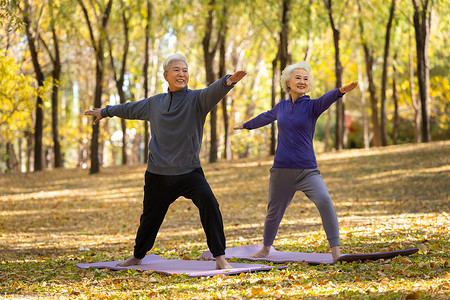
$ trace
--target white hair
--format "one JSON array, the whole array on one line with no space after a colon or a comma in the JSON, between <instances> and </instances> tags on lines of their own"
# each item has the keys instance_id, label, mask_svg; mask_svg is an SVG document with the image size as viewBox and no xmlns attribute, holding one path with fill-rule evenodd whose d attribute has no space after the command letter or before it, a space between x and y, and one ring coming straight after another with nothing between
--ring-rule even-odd
<instances>
[{"instance_id":1,"label":"white hair","mask_svg":"<svg viewBox=\"0 0 450 300\"><path fill-rule=\"evenodd\" d=\"M302 69L306 71L308 73L309 85L307 92L309 92L313 90L315 86L314 83L314 78L311 72L311 67L308 62L304 61L301 61L294 64L287 66L282 72L280 81L281 81L282 90L287 93L290 94L290 89L287 85L287 83L291 78L292 72L296 69Z\"/></svg>"},{"instance_id":2,"label":"white hair","mask_svg":"<svg viewBox=\"0 0 450 300\"><path fill-rule=\"evenodd\" d=\"M186 58L181 54L173 54L166 59L163 64L163 68L164 72L170 71L169 70L169 68L172 61L181 61L183 62L188 66Z\"/></svg>"}]
</instances>

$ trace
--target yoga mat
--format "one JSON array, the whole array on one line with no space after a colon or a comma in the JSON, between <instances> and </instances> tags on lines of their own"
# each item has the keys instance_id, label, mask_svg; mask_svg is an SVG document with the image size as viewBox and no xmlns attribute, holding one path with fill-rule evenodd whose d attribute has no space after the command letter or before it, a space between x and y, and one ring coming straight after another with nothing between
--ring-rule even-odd
<instances>
[{"instance_id":1,"label":"yoga mat","mask_svg":"<svg viewBox=\"0 0 450 300\"><path fill-rule=\"evenodd\" d=\"M130 269L146 271L154 270L156 272L170 275L173 274L186 274L190 277L201 277L214 276L219 274L230 275L252 272L263 271L267 271L276 268L281 269L287 266L276 267L259 264L235 263L229 263L234 269L229 269L215 270L215 261L200 261L176 259L167 260L157 255L148 255L144 257L141 265L125 267L116 267L116 264L123 261L115 261L92 263L80 263L76 264L77 267L85 269L92 267L93 268L108 268L112 270L125 270Z\"/></svg>"},{"instance_id":2,"label":"yoga mat","mask_svg":"<svg viewBox=\"0 0 450 300\"><path fill-rule=\"evenodd\" d=\"M258 245L251 245L231 248L227 248L225 252L225 256L227 259L236 258L253 261L263 261L277 263L296 262L300 262L304 261L312 265L325 264L333 264L332 256L331 253L306 253L282 251L277 251L272 246L270 256L265 258L255 258L249 257L249 255L258 251L262 248L262 244ZM419 248L410 248L412 249L374 253L348 254L343 254L337 261L346 261L348 262L353 261L376 260L384 258L390 258L401 255L404 256L413 254L418 252ZM211 252L205 251L202 255L202 259L212 259Z\"/></svg>"}]
</instances>

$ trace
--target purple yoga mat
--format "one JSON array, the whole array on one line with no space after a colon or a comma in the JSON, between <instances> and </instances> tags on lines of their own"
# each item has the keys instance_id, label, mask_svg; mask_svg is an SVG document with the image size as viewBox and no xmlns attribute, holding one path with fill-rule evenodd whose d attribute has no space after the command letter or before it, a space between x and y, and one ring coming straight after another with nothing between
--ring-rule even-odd
<instances>
[{"instance_id":1,"label":"purple yoga mat","mask_svg":"<svg viewBox=\"0 0 450 300\"><path fill-rule=\"evenodd\" d=\"M277 267L259 264L235 263L229 263L234 268L232 269L215 270L215 261L199 261L175 259L166 260L157 255L148 255L144 257L141 265L125 267L116 267L116 264L123 261L115 261L92 263L80 263L76 264L77 267L85 269L92 267L93 268L108 268L112 270L125 270L130 269L146 271L154 270L158 273L169 274L186 274L190 277L203 277L214 276L219 274L230 275L250 272L267 271L276 268L282 269L287 266Z\"/></svg>"},{"instance_id":2,"label":"purple yoga mat","mask_svg":"<svg viewBox=\"0 0 450 300\"><path fill-rule=\"evenodd\" d=\"M300 262L304 261L312 265L323 264L333 264L332 255L329 253L306 253L282 251L277 251L272 246L270 256L265 258L255 258L249 257L249 255L258 251L262 248L262 244L258 245L251 245L231 248L227 248L225 252L225 256L227 259L236 258L253 261L262 261L278 263L295 262ZM352 254L345 254L340 257L338 261L351 261L362 260L360 261L369 260L377 260L383 258L390 258L401 255L410 255L418 252L419 248L412 248L403 250L374 253ZM211 252L205 251L202 255L202 259L212 259Z\"/></svg>"}]
</instances>

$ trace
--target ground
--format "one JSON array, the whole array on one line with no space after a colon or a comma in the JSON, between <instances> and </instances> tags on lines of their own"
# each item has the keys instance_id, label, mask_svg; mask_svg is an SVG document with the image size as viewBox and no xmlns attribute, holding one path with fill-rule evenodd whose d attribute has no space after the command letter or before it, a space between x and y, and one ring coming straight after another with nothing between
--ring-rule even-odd
<instances>
[{"instance_id":1,"label":"ground","mask_svg":"<svg viewBox=\"0 0 450 300\"><path fill-rule=\"evenodd\" d=\"M232 276L192 279L184 275L171 276L135 271L83 270L76 267L75 263L125 259L130 256L141 211L145 166L128 166L103 168L99 174L89 175L88 170L76 169L49 170L30 174L0 174L0 298L53 299L75 298L86 299L201 299L296 298L391 299L445 299L450 297L450 242L449 215L450 141L421 144L411 144L362 150L346 150L318 155L318 164L337 211L343 253L372 252L420 247L420 252L411 256L371 262L360 262L313 266L302 263L290 263L288 269ZM267 199L269 171L273 157L256 160L223 161L215 164L204 164L205 174L219 201L223 217L228 247L261 243ZM180 198L170 208L151 253L167 258L180 258L198 260L207 248L197 209L190 200ZM317 210L300 191L295 197L284 218L274 245L279 250L306 252L330 252Z\"/></svg>"}]
</instances>

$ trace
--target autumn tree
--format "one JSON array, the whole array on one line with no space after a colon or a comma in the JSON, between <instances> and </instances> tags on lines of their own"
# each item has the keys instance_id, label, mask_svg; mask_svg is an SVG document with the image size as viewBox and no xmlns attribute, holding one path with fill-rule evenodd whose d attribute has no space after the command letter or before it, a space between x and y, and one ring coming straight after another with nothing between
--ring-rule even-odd
<instances>
[{"instance_id":1,"label":"autumn tree","mask_svg":"<svg viewBox=\"0 0 450 300\"><path fill-rule=\"evenodd\" d=\"M94 10L100 10L100 19L98 21L97 37L95 37L95 33L89 13L87 8L82 0L77 0L82 8L83 14L88 27L91 45L94 51L96 60L96 69L95 92L93 107L100 108L102 104L103 81L105 65L104 64L104 45L106 41L106 30L112 7L112 0L109 0L106 6L99 8L93 7ZM91 154L91 163L90 174L94 174L100 172L99 149L99 140L100 124L92 125Z\"/></svg>"},{"instance_id":2,"label":"autumn tree","mask_svg":"<svg viewBox=\"0 0 450 300\"><path fill-rule=\"evenodd\" d=\"M289 43L289 27L291 8L291 0L283 0L281 10L281 26L279 34L279 38L278 51L276 58L272 62L273 74L274 74L273 78L272 85L279 84L279 80L275 81L276 78L279 78L273 73L277 72L276 66L279 61L279 72L282 72L290 61L291 59L288 47ZM276 145L275 140L275 126L272 122L271 129L271 141L270 154L273 155L275 154L275 149ZM280 99L284 99L285 97L284 91L280 88ZM275 106L275 98L276 97L272 96L272 107ZM276 90L273 86L271 91L276 92Z\"/></svg>"},{"instance_id":3,"label":"autumn tree","mask_svg":"<svg viewBox=\"0 0 450 300\"><path fill-rule=\"evenodd\" d=\"M432 16L431 11L433 4L433 0L424 0L419 2L418 0L411 0L414 8L413 19L415 32L416 42L418 82L419 84L419 92L421 105L422 123L422 142L431 142L430 117L430 84L429 80L430 64L429 54L430 46L430 38L431 18Z\"/></svg>"},{"instance_id":4,"label":"autumn tree","mask_svg":"<svg viewBox=\"0 0 450 300\"><path fill-rule=\"evenodd\" d=\"M54 156L54 167L56 168L63 167L63 163L61 145L60 141L59 126L59 89L62 69L62 65L60 51L60 44L58 30L56 22L57 16L55 18L55 10L58 15L58 10L62 8L56 6L53 0L50 0L48 4L48 8L50 12L50 27L53 52L42 37L39 37L48 53L52 66L52 78L51 107L52 133Z\"/></svg>"},{"instance_id":5,"label":"autumn tree","mask_svg":"<svg viewBox=\"0 0 450 300\"><path fill-rule=\"evenodd\" d=\"M34 30L35 29L39 30L39 26L33 26L31 17L34 15L32 8L28 0L25 0L23 9L19 7L22 12L29 49L33 65L38 88L42 89L44 85L45 77L40 61L38 48L39 32ZM42 142L43 138L43 122L44 120L43 99L40 93L37 93L36 99L35 112L34 141L34 171L39 171L43 170L43 146ZM42 13L43 5L39 11L39 18Z\"/></svg>"},{"instance_id":6,"label":"autumn tree","mask_svg":"<svg viewBox=\"0 0 450 300\"><path fill-rule=\"evenodd\" d=\"M146 14L145 19L146 21L145 28L144 56L143 73L144 80L143 84L144 92L144 98L149 98L149 79L148 81L149 73L149 46L151 34L152 9L152 4L150 0L146 0ZM149 150L148 146L150 137L149 127L149 123L147 121L143 121L144 135L144 162L146 163L148 159L148 155L147 154Z\"/></svg>"},{"instance_id":7,"label":"autumn tree","mask_svg":"<svg viewBox=\"0 0 450 300\"><path fill-rule=\"evenodd\" d=\"M414 59L412 41L412 34L408 32L408 61L409 87L411 103L414 111L414 135L416 143L421 143L422 139L421 128L421 105L420 100L416 95L415 80Z\"/></svg>"},{"instance_id":8,"label":"autumn tree","mask_svg":"<svg viewBox=\"0 0 450 300\"><path fill-rule=\"evenodd\" d=\"M381 113L380 117L381 125L381 144L385 147L387 144L387 140L388 136L386 122L387 122L386 109L386 95L388 72L388 63L390 46L391 36L391 30L393 22L395 12L396 0L392 0L390 8L389 17L386 27L386 31L384 49L382 78L381 91L381 107L380 109Z\"/></svg>"},{"instance_id":9,"label":"autumn tree","mask_svg":"<svg viewBox=\"0 0 450 300\"><path fill-rule=\"evenodd\" d=\"M325 5L333 34L333 38L335 54L335 68L336 82L335 87L340 88L343 84L343 69L340 56L340 36L341 34L339 26L336 22L333 13L332 0L324 0ZM345 118L345 104L344 99L341 99L336 102L336 112L335 147L338 151L339 150L344 148L344 140L345 128L344 124Z\"/></svg>"},{"instance_id":10,"label":"autumn tree","mask_svg":"<svg viewBox=\"0 0 450 300\"><path fill-rule=\"evenodd\" d=\"M207 85L212 84L217 78L214 68L214 59L223 37L222 34L225 24L226 16L218 16L215 12L216 0L209 0L207 6L208 10L205 26L205 30L202 42ZM217 160L218 147L217 132L217 105L210 111L210 145L209 162L216 162ZM217 31L215 38L213 37L214 31ZM214 21L214 15L216 15L216 23Z\"/></svg>"},{"instance_id":11,"label":"autumn tree","mask_svg":"<svg viewBox=\"0 0 450 300\"><path fill-rule=\"evenodd\" d=\"M370 100L371 112L372 129L373 133L372 141L372 145L376 147L381 146L381 136L379 123L378 108L378 102L375 84L374 72L373 72L375 56L375 51L371 46L368 40L367 34L364 29L365 25L363 18L364 14L361 12L363 11L359 0L357 0L358 11L359 13L358 24L359 22L360 41L363 48L368 86Z\"/></svg>"},{"instance_id":12,"label":"autumn tree","mask_svg":"<svg viewBox=\"0 0 450 300\"><path fill-rule=\"evenodd\" d=\"M127 61L129 50L130 45L129 36L129 28L130 8L126 6L123 2L118 13L121 17L121 22L123 33L123 44L119 44L122 42L116 38L114 44L111 40L110 36L107 33L106 41L107 39L109 50L109 55L115 83L119 97L119 100L121 104L125 103L127 99L126 94L124 88L125 79L125 75L127 70ZM128 141L126 129L126 120L122 118L121 120L122 136L122 165L127 165L127 145ZM116 65L116 61L115 57L113 53L113 45L119 45L118 48L122 50L121 57L119 60L120 64L120 69L118 70Z\"/></svg>"},{"instance_id":13,"label":"autumn tree","mask_svg":"<svg viewBox=\"0 0 450 300\"><path fill-rule=\"evenodd\" d=\"M6 171L19 170L20 164L20 158L15 159L15 164L13 158L17 157L13 146L16 141L20 144L24 133L30 131L33 126L31 113L33 112L35 103L29 100L36 98L36 92L33 86L35 80L30 76L25 76L21 73L20 66L16 63L14 58L9 56L7 53L2 51L0 54L0 144L5 146L6 158ZM0 155L3 150L1 146Z\"/></svg>"},{"instance_id":14,"label":"autumn tree","mask_svg":"<svg viewBox=\"0 0 450 300\"><path fill-rule=\"evenodd\" d=\"M291 60L291 56L289 52L289 27L291 8L291 0L282 0L280 10L280 16L277 15L277 21L279 28L279 32L275 34L270 28L271 25L267 23L267 21L263 19L265 17L260 17L262 24L269 29L277 48L275 56L271 62L272 67L271 88L271 107L275 106L278 95L278 90L280 90L280 99L282 99L286 96L280 85L280 74ZM276 151L276 126L273 122L270 129L271 131L269 155L274 155Z\"/></svg>"}]
</instances>

